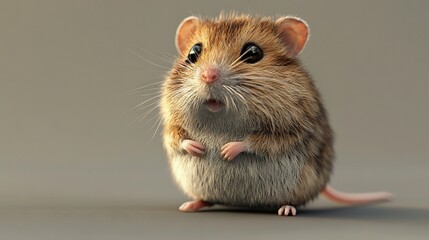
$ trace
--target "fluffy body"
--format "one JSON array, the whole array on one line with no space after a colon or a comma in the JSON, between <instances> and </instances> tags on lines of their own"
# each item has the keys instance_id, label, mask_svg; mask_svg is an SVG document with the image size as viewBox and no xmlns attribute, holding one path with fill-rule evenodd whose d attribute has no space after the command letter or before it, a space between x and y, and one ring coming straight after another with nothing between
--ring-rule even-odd
<instances>
[{"instance_id":1,"label":"fluffy body","mask_svg":"<svg viewBox=\"0 0 429 240\"><path fill-rule=\"evenodd\" d=\"M281 30L276 22L269 18L257 18L231 15L212 20L201 20L183 49L190 49L195 43L202 43L203 50L196 64L186 64L187 52L183 51L167 77L162 89L161 110L164 125L163 138L173 176L179 187L189 196L194 199L233 206L254 207L277 207L287 204L295 206L302 205L315 198L325 187L329 180L334 158L332 133L320 95L311 78L296 58L291 57L281 37ZM246 64L239 60L241 48L247 42L256 43L264 52L264 59L254 64ZM248 149L230 161L226 161L221 155L221 148L228 142L243 141ZM205 149L203 156L192 156L181 148L181 144L186 138L201 143ZM213 66L220 69L220 80L212 84L203 84L200 79L202 69ZM204 103L209 99L217 99L226 105L220 112L211 112Z\"/></svg>"}]
</instances>

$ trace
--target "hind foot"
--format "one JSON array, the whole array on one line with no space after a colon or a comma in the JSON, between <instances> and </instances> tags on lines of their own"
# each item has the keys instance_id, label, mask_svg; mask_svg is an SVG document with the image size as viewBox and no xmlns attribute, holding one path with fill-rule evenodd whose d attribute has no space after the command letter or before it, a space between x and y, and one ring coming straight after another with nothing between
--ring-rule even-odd
<instances>
[{"instance_id":1,"label":"hind foot","mask_svg":"<svg viewBox=\"0 0 429 240\"><path fill-rule=\"evenodd\" d=\"M191 201L183 203L179 208L180 211L187 212L193 212L198 210L204 207L208 206L212 206L213 204L200 200L194 200L196 201Z\"/></svg>"},{"instance_id":2,"label":"hind foot","mask_svg":"<svg viewBox=\"0 0 429 240\"><path fill-rule=\"evenodd\" d=\"M291 216L289 215L294 216L297 214L297 211L295 207L289 205L285 205L281 207L280 207L278 211L278 215L281 216Z\"/></svg>"}]
</instances>

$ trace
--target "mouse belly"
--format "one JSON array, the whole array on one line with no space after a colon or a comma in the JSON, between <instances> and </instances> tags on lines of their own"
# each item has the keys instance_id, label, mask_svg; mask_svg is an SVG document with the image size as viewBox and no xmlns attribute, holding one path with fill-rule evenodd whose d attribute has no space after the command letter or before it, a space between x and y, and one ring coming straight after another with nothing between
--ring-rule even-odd
<instances>
[{"instance_id":1,"label":"mouse belly","mask_svg":"<svg viewBox=\"0 0 429 240\"><path fill-rule=\"evenodd\" d=\"M302 205L311 198L316 197L305 194L298 196L295 191L300 179L301 170L303 166L303 161L296 156L291 155L278 159L265 159L252 154L241 154L231 161L227 161L221 158L218 153L212 154L208 153L205 157L199 158L186 154L178 154L170 158L171 169L174 177L179 186L186 194L195 199L232 206L251 207L277 207L287 203L292 203L296 205Z\"/></svg>"}]
</instances>

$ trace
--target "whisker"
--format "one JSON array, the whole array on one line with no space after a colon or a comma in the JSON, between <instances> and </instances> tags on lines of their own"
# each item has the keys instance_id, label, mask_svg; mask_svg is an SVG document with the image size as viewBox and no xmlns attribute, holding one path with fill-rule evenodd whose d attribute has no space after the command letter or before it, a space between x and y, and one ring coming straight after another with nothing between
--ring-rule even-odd
<instances>
[{"instance_id":1,"label":"whisker","mask_svg":"<svg viewBox=\"0 0 429 240\"><path fill-rule=\"evenodd\" d=\"M161 68L170 69L170 68L166 66L160 65L149 60L144 57L136 52L132 50L127 48L126 50L133 54L137 56L148 63Z\"/></svg>"},{"instance_id":2,"label":"whisker","mask_svg":"<svg viewBox=\"0 0 429 240\"><path fill-rule=\"evenodd\" d=\"M244 61L245 60L239 61L241 62L238 62L246 53L250 51L250 48L247 50L242 54L228 66L230 67L228 68L233 69ZM238 63L239 64L234 65L237 61Z\"/></svg>"},{"instance_id":3,"label":"whisker","mask_svg":"<svg viewBox=\"0 0 429 240\"><path fill-rule=\"evenodd\" d=\"M247 103L245 99L241 93L240 93L235 89L233 88L235 87L230 86L231 91L232 91L243 100L241 101L247 105Z\"/></svg>"},{"instance_id":4,"label":"whisker","mask_svg":"<svg viewBox=\"0 0 429 240\"><path fill-rule=\"evenodd\" d=\"M251 50L249 49L247 50L242 54L228 66L233 66L236 62L240 60L241 58L242 57L248 52Z\"/></svg>"},{"instance_id":5,"label":"whisker","mask_svg":"<svg viewBox=\"0 0 429 240\"><path fill-rule=\"evenodd\" d=\"M154 119L158 117L160 117L159 113L149 119L148 122L150 122ZM151 127L151 128L152 129L154 126Z\"/></svg>"},{"instance_id":6,"label":"whisker","mask_svg":"<svg viewBox=\"0 0 429 240\"><path fill-rule=\"evenodd\" d=\"M273 77L272 76L280 78L284 78L288 76L291 77L302 75L302 73L298 71L295 71L295 69L285 74L278 71L274 71L263 69L265 70L261 70L256 73L255 72L249 73L240 73L240 75L245 76L258 76L262 77L269 76Z\"/></svg>"},{"instance_id":7,"label":"whisker","mask_svg":"<svg viewBox=\"0 0 429 240\"><path fill-rule=\"evenodd\" d=\"M227 96L225 96L226 106L229 111L230 106L229 97ZM226 86L222 86L227 90L226 92L227 94L225 95L230 95L231 93L227 87Z\"/></svg>"},{"instance_id":8,"label":"whisker","mask_svg":"<svg viewBox=\"0 0 429 240\"><path fill-rule=\"evenodd\" d=\"M156 88L143 89L139 90L129 91L129 94L136 94L143 93L152 92L157 93L161 90L160 87L156 87Z\"/></svg>"},{"instance_id":9,"label":"whisker","mask_svg":"<svg viewBox=\"0 0 429 240\"><path fill-rule=\"evenodd\" d=\"M156 128L154 133L151 138L150 141L152 141L156 134L162 122L161 118L158 118L159 123L158 124ZM160 116L158 115L157 115L158 117ZM152 126L151 130L153 128ZM155 123L156 125L156 122Z\"/></svg>"},{"instance_id":10,"label":"whisker","mask_svg":"<svg viewBox=\"0 0 429 240\"><path fill-rule=\"evenodd\" d=\"M230 78L233 79L237 79L242 80L241 82L248 80L256 80L254 81L248 81L248 83L255 83L262 84L262 82L257 82L257 80L264 81L266 81L263 83L273 82L278 83L282 85L285 83L288 83L292 85L286 85L289 86L294 85L298 86L300 85L299 82L292 81L289 79L283 77L277 78L263 76L251 75L239 75L241 76L237 76Z\"/></svg>"},{"instance_id":11,"label":"whisker","mask_svg":"<svg viewBox=\"0 0 429 240\"><path fill-rule=\"evenodd\" d=\"M139 96L151 96L155 94L158 94L159 96L159 92L153 92L151 93L133 93L134 95Z\"/></svg>"},{"instance_id":12,"label":"whisker","mask_svg":"<svg viewBox=\"0 0 429 240\"><path fill-rule=\"evenodd\" d=\"M233 106L236 110L238 113L239 109L235 100L237 99L234 97L234 93L233 89L229 86L225 85L223 85L229 94L230 94L231 98L231 103L232 101Z\"/></svg>"},{"instance_id":13,"label":"whisker","mask_svg":"<svg viewBox=\"0 0 429 240\"><path fill-rule=\"evenodd\" d=\"M191 65L184 62L179 61L177 64L181 67L186 69L190 71L192 71L197 67L192 64ZM185 72L181 72L183 73L190 74L186 72Z\"/></svg>"},{"instance_id":14,"label":"whisker","mask_svg":"<svg viewBox=\"0 0 429 240\"><path fill-rule=\"evenodd\" d=\"M165 62L169 64L171 64L174 60L176 58L164 58L149 51L139 46L135 45L136 48L155 57L156 57Z\"/></svg>"},{"instance_id":15,"label":"whisker","mask_svg":"<svg viewBox=\"0 0 429 240\"><path fill-rule=\"evenodd\" d=\"M233 98L232 96L232 101L234 105L237 112L240 112L237 102L242 102L236 97L235 97L237 95L235 91L231 88L230 89L230 90L232 94L230 95L234 96ZM245 101L244 100L245 105L247 105ZM235 95L234 94L235 92Z\"/></svg>"},{"instance_id":16,"label":"whisker","mask_svg":"<svg viewBox=\"0 0 429 240\"><path fill-rule=\"evenodd\" d=\"M164 82L162 81L158 82L157 82L149 84L139 87L135 89L129 90L129 92L137 91L148 87L156 85L161 84Z\"/></svg>"},{"instance_id":17,"label":"whisker","mask_svg":"<svg viewBox=\"0 0 429 240\"><path fill-rule=\"evenodd\" d=\"M159 98L161 94L159 94L157 95L152 97L144 101L136 106L133 107L128 110L127 111L127 112L135 109L138 108L148 102L154 99ZM147 105L150 106L152 105Z\"/></svg>"},{"instance_id":18,"label":"whisker","mask_svg":"<svg viewBox=\"0 0 429 240\"><path fill-rule=\"evenodd\" d=\"M295 92L299 93L300 96L305 97L310 97L310 93L306 89L306 88L298 83L289 81L284 79L270 78L264 77L258 78L260 77L242 77L240 83L234 86L239 88L243 91L250 92L244 89L251 88L263 92L269 91L273 90L274 95L280 88L291 93ZM290 83L286 85L285 83Z\"/></svg>"},{"instance_id":19,"label":"whisker","mask_svg":"<svg viewBox=\"0 0 429 240\"><path fill-rule=\"evenodd\" d=\"M180 96L179 99L175 100L175 107L180 108L184 108L187 103L191 103L194 101L190 100L193 96L192 91L193 91L192 87L188 86L184 86L182 87L177 89L171 92L167 97L172 99L177 96Z\"/></svg>"},{"instance_id":20,"label":"whisker","mask_svg":"<svg viewBox=\"0 0 429 240\"><path fill-rule=\"evenodd\" d=\"M164 57L169 58L174 61L174 60L178 58L178 57L177 55L173 55L169 53L164 51L158 50L158 52L164 56Z\"/></svg>"},{"instance_id":21,"label":"whisker","mask_svg":"<svg viewBox=\"0 0 429 240\"><path fill-rule=\"evenodd\" d=\"M159 107L159 103L159 101L158 101L154 103L158 103L158 104L157 104L148 111L142 114L131 122L130 124L135 124L133 123L139 122L145 118L147 116L154 110L158 107ZM152 103L151 105L153 105Z\"/></svg>"}]
</instances>

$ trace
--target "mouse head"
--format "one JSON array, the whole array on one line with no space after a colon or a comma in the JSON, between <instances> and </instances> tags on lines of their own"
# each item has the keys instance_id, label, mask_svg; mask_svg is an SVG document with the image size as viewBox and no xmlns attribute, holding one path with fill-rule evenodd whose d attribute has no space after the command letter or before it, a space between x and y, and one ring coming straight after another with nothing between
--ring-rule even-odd
<instances>
[{"instance_id":1,"label":"mouse head","mask_svg":"<svg viewBox=\"0 0 429 240\"><path fill-rule=\"evenodd\" d=\"M298 95L307 93L306 85L309 81L302 78L308 78L306 73L302 69L295 57L304 47L308 39L309 31L307 24L301 19L294 17L282 17L274 21L269 18L252 18L248 16L232 16L222 16L214 20L203 20L192 16L184 19L177 29L175 42L179 57L165 84L164 94L172 109L192 116L208 116L212 119L225 114L231 116L241 115L242 119L251 114L259 115L266 111L261 118L271 118L277 113L284 115L278 111L286 110L290 111L297 107L292 105L302 98Z\"/></svg>"}]
</instances>

